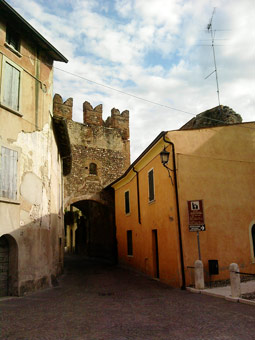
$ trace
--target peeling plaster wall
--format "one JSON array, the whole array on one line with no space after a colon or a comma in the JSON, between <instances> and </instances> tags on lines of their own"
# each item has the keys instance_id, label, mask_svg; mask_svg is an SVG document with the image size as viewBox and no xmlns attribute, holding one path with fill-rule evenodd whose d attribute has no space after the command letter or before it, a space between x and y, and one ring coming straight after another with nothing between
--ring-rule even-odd
<instances>
[{"instance_id":1,"label":"peeling plaster wall","mask_svg":"<svg viewBox=\"0 0 255 340\"><path fill-rule=\"evenodd\" d=\"M51 280L62 270L63 258L62 249L59 248L60 238L63 240L63 216L61 207L62 203L61 194L61 163L52 129L47 123L41 131L37 131L30 133L20 132L17 139L11 147L15 147L19 150L18 173L18 204L7 204L0 201L0 221L1 235L6 234L10 234L14 237L18 244L19 282L19 294L22 295L28 291L46 287L51 285Z\"/></svg>"},{"instance_id":2,"label":"peeling plaster wall","mask_svg":"<svg viewBox=\"0 0 255 340\"><path fill-rule=\"evenodd\" d=\"M0 151L2 146L18 152L17 175L17 200L12 200L0 197L0 236L5 235L12 237L17 249L17 268L15 278L15 287L9 287L10 294L24 294L29 291L49 286L62 269L63 263L64 230L61 193L62 189L62 166L53 132L51 119L52 105L53 71L52 67L53 61L46 51L42 50L26 37L20 37L20 57L5 46L6 30L6 23L0 14L0 94L1 94L3 62L4 58L12 63L16 64L21 71L20 85L21 87L19 112L14 112L0 103Z\"/></svg>"}]
</instances>

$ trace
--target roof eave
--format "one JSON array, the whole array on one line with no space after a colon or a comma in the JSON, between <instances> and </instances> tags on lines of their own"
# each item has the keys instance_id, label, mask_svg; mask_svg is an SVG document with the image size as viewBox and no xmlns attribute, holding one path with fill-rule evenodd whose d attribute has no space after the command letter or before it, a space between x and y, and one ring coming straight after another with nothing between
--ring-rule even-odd
<instances>
[{"instance_id":1,"label":"roof eave","mask_svg":"<svg viewBox=\"0 0 255 340\"><path fill-rule=\"evenodd\" d=\"M38 44L52 56L53 60L67 63L68 59L61 54L53 45L49 42L35 29L17 12L4 0L0 0L0 7L4 7L7 12L8 10L8 14L14 17L16 21L17 21L22 24L23 29L27 32L31 34L32 32L34 38Z\"/></svg>"}]
</instances>

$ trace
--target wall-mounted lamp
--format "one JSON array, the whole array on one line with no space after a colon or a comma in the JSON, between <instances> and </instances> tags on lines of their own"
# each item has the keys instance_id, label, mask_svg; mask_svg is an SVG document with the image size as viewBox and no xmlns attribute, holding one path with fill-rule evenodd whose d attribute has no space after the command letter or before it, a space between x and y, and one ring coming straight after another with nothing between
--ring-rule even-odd
<instances>
[{"instance_id":1,"label":"wall-mounted lamp","mask_svg":"<svg viewBox=\"0 0 255 340\"><path fill-rule=\"evenodd\" d=\"M167 164L169 160L169 155L171 154L167 151L166 150L164 146L164 149L161 151L160 155L161 161L164 167L165 165L166 164Z\"/></svg>"},{"instance_id":2,"label":"wall-mounted lamp","mask_svg":"<svg viewBox=\"0 0 255 340\"><path fill-rule=\"evenodd\" d=\"M165 146L164 148L160 153L161 162L166 169L168 170L168 174L171 180L172 185L173 185L173 181L171 176L170 171L174 171L173 170L169 168L166 164L167 164L169 160L169 156L170 154L167 150L166 152Z\"/></svg>"}]
</instances>

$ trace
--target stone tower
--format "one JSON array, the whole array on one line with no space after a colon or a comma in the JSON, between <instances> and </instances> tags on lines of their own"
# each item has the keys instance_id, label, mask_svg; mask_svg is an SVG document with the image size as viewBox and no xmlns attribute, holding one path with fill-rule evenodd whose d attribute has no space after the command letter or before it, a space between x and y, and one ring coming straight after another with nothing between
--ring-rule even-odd
<instances>
[{"instance_id":1,"label":"stone tower","mask_svg":"<svg viewBox=\"0 0 255 340\"><path fill-rule=\"evenodd\" d=\"M94 199L100 195L101 190L124 173L130 164L129 118L129 111L123 111L121 114L118 109L112 108L111 115L105 122L102 118L103 108L101 104L93 108L89 102L85 101L83 104L83 123L74 122L72 118L73 102L72 98L67 99L64 103L62 98L59 94L55 94L53 102L53 111L55 116L62 117L67 120L68 131L71 144L73 164L71 174L65 177L65 207L80 200Z\"/></svg>"}]
</instances>

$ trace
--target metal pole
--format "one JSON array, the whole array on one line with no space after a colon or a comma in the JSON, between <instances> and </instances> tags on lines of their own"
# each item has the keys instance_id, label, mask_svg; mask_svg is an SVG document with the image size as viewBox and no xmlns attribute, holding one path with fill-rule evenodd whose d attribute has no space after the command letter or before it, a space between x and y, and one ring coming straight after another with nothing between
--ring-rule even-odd
<instances>
[{"instance_id":1,"label":"metal pole","mask_svg":"<svg viewBox=\"0 0 255 340\"><path fill-rule=\"evenodd\" d=\"M199 260L201 260L201 255L200 246L199 231L197 231L197 236L198 250Z\"/></svg>"}]
</instances>

